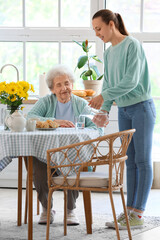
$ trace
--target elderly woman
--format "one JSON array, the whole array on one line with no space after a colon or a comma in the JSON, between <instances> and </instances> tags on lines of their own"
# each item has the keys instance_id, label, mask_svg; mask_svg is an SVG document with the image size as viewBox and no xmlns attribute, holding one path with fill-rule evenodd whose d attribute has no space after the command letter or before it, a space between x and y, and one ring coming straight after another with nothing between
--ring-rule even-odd
<instances>
[{"instance_id":1,"label":"elderly woman","mask_svg":"<svg viewBox=\"0 0 160 240\"><path fill-rule=\"evenodd\" d=\"M71 128L75 127L74 122L75 117L80 115L87 104L87 101L79 97L72 94L72 90L74 81L74 77L73 73L69 70L67 66L62 65L58 65L53 68L47 73L46 77L46 81L49 88L52 94L39 99L40 100L36 103L28 114L27 118L39 118L39 120L44 121L48 120L48 119L56 121L60 127L64 127ZM33 178L35 187L38 194L39 199L43 207L43 211L40 217L39 224L46 224L47 220L47 204L48 196L47 173L47 168L46 164L37 159L33 160ZM78 196L78 191L68 191L67 216L67 225L78 225L79 221L75 214L74 210L76 207L76 200ZM86 119L85 127L96 128L96 126L90 119ZM51 216L50 223L52 223L54 219L55 211L51 209Z\"/></svg>"}]
</instances>

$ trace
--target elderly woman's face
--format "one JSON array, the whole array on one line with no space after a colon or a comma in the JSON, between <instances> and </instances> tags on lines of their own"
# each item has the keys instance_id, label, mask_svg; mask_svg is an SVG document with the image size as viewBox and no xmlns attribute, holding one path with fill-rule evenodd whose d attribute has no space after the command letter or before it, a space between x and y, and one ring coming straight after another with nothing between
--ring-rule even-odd
<instances>
[{"instance_id":1,"label":"elderly woman's face","mask_svg":"<svg viewBox=\"0 0 160 240\"><path fill-rule=\"evenodd\" d=\"M62 102L60 103L65 103L69 101L70 101L71 95L72 90L73 86L72 82L70 80L67 75L61 75L63 76L59 76L54 79L53 88L51 91L53 93L57 96L58 101Z\"/></svg>"}]
</instances>

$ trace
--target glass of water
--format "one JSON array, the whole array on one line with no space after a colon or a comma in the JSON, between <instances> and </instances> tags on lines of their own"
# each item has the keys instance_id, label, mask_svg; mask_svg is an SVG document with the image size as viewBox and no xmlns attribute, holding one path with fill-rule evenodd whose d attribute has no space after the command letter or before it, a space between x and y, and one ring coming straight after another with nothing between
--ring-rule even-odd
<instances>
[{"instance_id":1,"label":"glass of water","mask_svg":"<svg viewBox=\"0 0 160 240\"><path fill-rule=\"evenodd\" d=\"M85 116L80 116L82 115L75 117L75 123L76 129L84 129L85 127Z\"/></svg>"},{"instance_id":2,"label":"glass of water","mask_svg":"<svg viewBox=\"0 0 160 240\"><path fill-rule=\"evenodd\" d=\"M81 114L81 115L86 117L87 118L88 118L94 123L98 126L96 127L106 127L109 122L109 117L108 113L101 110L99 110L89 107L91 106L86 105Z\"/></svg>"}]
</instances>

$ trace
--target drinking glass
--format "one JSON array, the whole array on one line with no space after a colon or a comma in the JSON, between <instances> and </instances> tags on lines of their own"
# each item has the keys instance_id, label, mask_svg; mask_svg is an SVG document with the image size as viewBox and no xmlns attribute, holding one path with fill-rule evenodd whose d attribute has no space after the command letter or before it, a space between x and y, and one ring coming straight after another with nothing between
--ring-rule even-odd
<instances>
[{"instance_id":1,"label":"drinking glass","mask_svg":"<svg viewBox=\"0 0 160 240\"><path fill-rule=\"evenodd\" d=\"M75 117L75 123L76 129L84 129L85 125L85 116L80 115L80 116Z\"/></svg>"},{"instance_id":2,"label":"drinking glass","mask_svg":"<svg viewBox=\"0 0 160 240\"><path fill-rule=\"evenodd\" d=\"M95 123L97 126L98 127L105 127L109 122L109 117L108 112L107 112L100 110L95 109L90 107L91 106L86 105L81 114L81 116L85 116L87 118L91 119L91 121Z\"/></svg>"}]
</instances>

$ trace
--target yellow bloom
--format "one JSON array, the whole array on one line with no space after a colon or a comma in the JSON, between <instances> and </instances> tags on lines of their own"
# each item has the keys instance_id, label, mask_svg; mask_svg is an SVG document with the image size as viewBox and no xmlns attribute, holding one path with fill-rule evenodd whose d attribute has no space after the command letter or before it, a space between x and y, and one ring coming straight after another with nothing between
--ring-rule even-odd
<instances>
[{"instance_id":1,"label":"yellow bloom","mask_svg":"<svg viewBox=\"0 0 160 240\"><path fill-rule=\"evenodd\" d=\"M34 88L32 84L30 84L30 90L33 92L35 92Z\"/></svg>"},{"instance_id":2,"label":"yellow bloom","mask_svg":"<svg viewBox=\"0 0 160 240\"><path fill-rule=\"evenodd\" d=\"M5 90L6 86L4 82L1 82L0 85L0 92L6 91Z\"/></svg>"},{"instance_id":3,"label":"yellow bloom","mask_svg":"<svg viewBox=\"0 0 160 240\"><path fill-rule=\"evenodd\" d=\"M28 100L28 98L29 94L27 93L25 93L24 99L27 100Z\"/></svg>"},{"instance_id":4,"label":"yellow bloom","mask_svg":"<svg viewBox=\"0 0 160 240\"><path fill-rule=\"evenodd\" d=\"M16 95L11 95L10 97L9 95L9 100L12 102L16 101L17 99Z\"/></svg>"},{"instance_id":5,"label":"yellow bloom","mask_svg":"<svg viewBox=\"0 0 160 240\"><path fill-rule=\"evenodd\" d=\"M16 83L12 82L8 84L6 84L6 90L5 90L8 94L13 95L11 94L16 94L17 92L17 87Z\"/></svg>"},{"instance_id":6,"label":"yellow bloom","mask_svg":"<svg viewBox=\"0 0 160 240\"><path fill-rule=\"evenodd\" d=\"M24 96L23 86L22 88L22 86L18 84L17 90L17 94L20 98Z\"/></svg>"},{"instance_id":7,"label":"yellow bloom","mask_svg":"<svg viewBox=\"0 0 160 240\"><path fill-rule=\"evenodd\" d=\"M28 91L30 91L34 92L34 88L33 85L28 83L29 82L23 81L14 82L6 83L5 81L0 83L0 103L9 105L10 106L19 107L24 99L27 100L29 96Z\"/></svg>"},{"instance_id":8,"label":"yellow bloom","mask_svg":"<svg viewBox=\"0 0 160 240\"><path fill-rule=\"evenodd\" d=\"M20 81L18 82L21 87L22 87L24 92L27 92L29 90L30 86L28 82L24 81Z\"/></svg>"}]
</instances>

